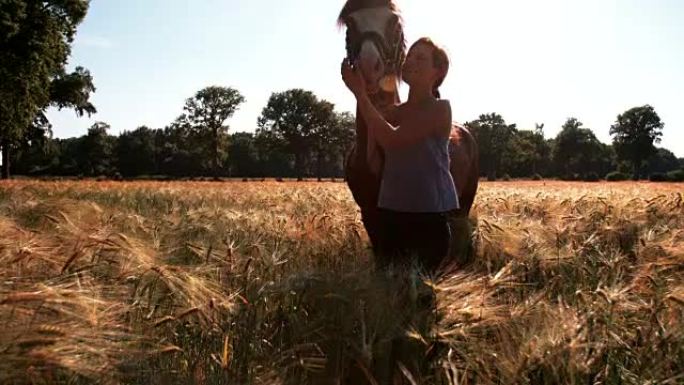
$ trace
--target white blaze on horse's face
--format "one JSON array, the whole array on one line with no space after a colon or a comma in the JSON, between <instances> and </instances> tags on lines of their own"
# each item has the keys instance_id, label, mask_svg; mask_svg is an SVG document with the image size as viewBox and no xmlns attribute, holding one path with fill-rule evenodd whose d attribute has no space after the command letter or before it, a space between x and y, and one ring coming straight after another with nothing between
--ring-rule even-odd
<instances>
[{"instance_id":1,"label":"white blaze on horse's face","mask_svg":"<svg viewBox=\"0 0 684 385\"><path fill-rule=\"evenodd\" d=\"M363 36L364 34L373 33L382 38L386 45L387 43L386 31L389 23L397 18L396 14L386 7L378 7L359 10L349 15L349 17L353 22L357 36ZM383 60L383 56L374 42L370 39L363 39L360 49L358 60L361 70L368 85L370 93L378 90L379 85L385 74L385 65Z\"/></svg>"}]
</instances>

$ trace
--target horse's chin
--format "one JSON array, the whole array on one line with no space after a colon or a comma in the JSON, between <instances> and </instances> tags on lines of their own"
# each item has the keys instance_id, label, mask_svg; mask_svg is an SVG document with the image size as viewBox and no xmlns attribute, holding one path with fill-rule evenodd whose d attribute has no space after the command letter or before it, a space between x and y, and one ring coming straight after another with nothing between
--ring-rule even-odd
<instances>
[{"instance_id":1,"label":"horse's chin","mask_svg":"<svg viewBox=\"0 0 684 385\"><path fill-rule=\"evenodd\" d=\"M391 93L396 91L397 89L397 79L395 75L385 75L378 83L379 88L381 89L385 92L387 92Z\"/></svg>"},{"instance_id":2,"label":"horse's chin","mask_svg":"<svg viewBox=\"0 0 684 385\"><path fill-rule=\"evenodd\" d=\"M366 83L366 88L368 95L376 95L382 92L386 92L391 93L396 91L397 87L397 81L396 76L392 75L387 75L377 79L369 82L368 80Z\"/></svg>"},{"instance_id":3,"label":"horse's chin","mask_svg":"<svg viewBox=\"0 0 684 385\"><path fill-rule=\"evenodd\" d=\"M372 96L378 94L382 89L379 84L378 82L373 82L371 83L367 83L366 88L367 93Z\"/></svg>"}]
</instances>

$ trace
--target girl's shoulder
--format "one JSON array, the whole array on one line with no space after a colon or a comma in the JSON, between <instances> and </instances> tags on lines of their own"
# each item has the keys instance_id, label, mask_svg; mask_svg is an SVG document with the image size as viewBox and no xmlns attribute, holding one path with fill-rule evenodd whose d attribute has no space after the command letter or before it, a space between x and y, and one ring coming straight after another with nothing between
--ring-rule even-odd
<instances>
[{"instance_id":1,"label":"girl's shoulder","mask_svg":"<svg viewBox=\"0 0 684 385\"><path fill-rule=\"evenodd\" d=\"M436 99L422 107L431 112L435 108L451 108L449 99ZM394 106L395 111L400 112L404 111L408 109L410 110L415 107L412 107L407 101L402 103Z\"/></svg>"},{"instance_id":2,"label":"girl's shoulder","mask_svg":"<svg viewBox=\"0 0 684 385\"><path fill-rule=\"evenodd\" d=\"M437 99L435 103L438 108L442 108L446 109L451 110L451 108L450 101L447 99Z\"/></svg>"},{"instance_id":3,"label":"girl's shoulder","mask_svg":"<svg viewBox=\"0 0 684 385\"><path fill-rule=\"evenodd\" d=\"M393 115L394 124L400 124L403 122L419 120L422 124L429 123L426 125L435 127L441 132L442 126L448 126L450 131L452 115L450 103L448 99L437 99L418 107L405 102L396 106ZM386 119L391 122L390 119Z\"/></svg>"},{"instance_id":4,"label":"girl's shoulder","mask_svg":"<svg viewBox=\"0 0 684 385\"><path fill-rule=\"evenodd\" d=\"M417 110L410 106L399 111L405 112L405 114L422 116L425 118L429 117L437 119L434 121L438 122L444 119L451 119L451 107L449 99L436 99Z\"/></svg>"}]
</instances>

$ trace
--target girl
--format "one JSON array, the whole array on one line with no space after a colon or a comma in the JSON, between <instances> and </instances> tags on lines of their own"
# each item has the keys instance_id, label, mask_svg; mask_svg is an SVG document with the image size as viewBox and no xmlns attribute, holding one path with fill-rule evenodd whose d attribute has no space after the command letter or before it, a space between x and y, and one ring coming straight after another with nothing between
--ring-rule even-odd
<instances>
[{"instance_id":1,"label":"girl","mask_svg":"<svg viewBox=\"0 0 684 385\"><path fill-rule=\"evenodd\" d=\"M378 204L381 211L382 234L380 238L379 259L383 267L393 263L407 265L415 261L429 273L435 273L443 260L448 254L450 235L447 213L459 207L457 193L449 169L448 141L452 125L450 101L441 99L438 90L448 72L449 64L447 53L427 38L422 38L412 45L402 69L402 78L410 87L408 101L398 106L387 114L391 123L374 107L367 94L365 81L359 70L351 67L345 60L342 65L342 77L349 90L355 95L360 113L368 127L370 136L384 149L385 158Z\"/></svg>"}]
</instances>

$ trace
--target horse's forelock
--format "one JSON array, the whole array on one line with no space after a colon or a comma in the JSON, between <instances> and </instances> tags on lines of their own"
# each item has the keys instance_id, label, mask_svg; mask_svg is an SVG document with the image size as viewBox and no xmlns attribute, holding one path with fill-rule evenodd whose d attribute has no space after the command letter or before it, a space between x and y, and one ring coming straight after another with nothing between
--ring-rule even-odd
<instances>
[{"instance_id":1,"label":"horse's forelock","mask_svg":"<svg viewBox=\"0 0 684 385\"><path fill-rule=\"evenodd\" d=\"M338 25L344 25L348 16L353 13L362 9L375 7L386 6L390 8L394 12L398 13L398 9L396 5L393 0L347 0L338 17Z\"/></svg>"}]
</instances>

